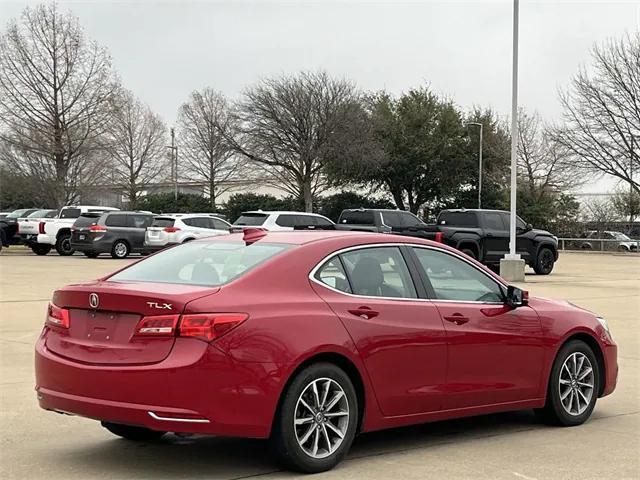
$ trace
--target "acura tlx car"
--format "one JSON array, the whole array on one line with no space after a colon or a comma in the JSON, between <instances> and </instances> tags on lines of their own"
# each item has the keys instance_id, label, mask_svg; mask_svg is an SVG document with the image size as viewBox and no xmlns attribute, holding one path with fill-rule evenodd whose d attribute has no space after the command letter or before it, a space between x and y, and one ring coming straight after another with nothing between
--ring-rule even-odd
<instances>
[{"instance_id":1,"label":"acura tlx car","mask_svg":"<svg viewBox=\"0 0 640 480\"><path fill-rule=\"evenodd\" d=\"M617 349L604 319L566 302L528 297L527 292L509 285L481 264L446 246L421 239L370 233L326 231L270 232L248 228L242 233L198 240L163 251L98 280L64 287L54 293L36 349L36 391L41 408L95 419L115 435L137 441L156 440L167 432L208 434L271 439L275 452L288 468L312 473L332 468L346 455L357 433L431 421L510 410L534 409L544 421L571 427L587 421L598 398L612 393L617 381Z\"/></svg>"}]
</instances>

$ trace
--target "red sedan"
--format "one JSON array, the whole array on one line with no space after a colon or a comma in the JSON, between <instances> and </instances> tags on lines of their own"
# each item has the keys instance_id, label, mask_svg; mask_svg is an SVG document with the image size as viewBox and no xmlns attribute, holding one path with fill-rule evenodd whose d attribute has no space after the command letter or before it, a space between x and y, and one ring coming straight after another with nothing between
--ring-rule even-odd
<instances>
[{"instance_id":1,"label":"red sedan","mask_svg":"<svg viewBox=\"0 0 640 480\"><path fill-rule=\"evenodd\" d=\"M36 345L36 391L41 408L96 419L112 433L131 440L155 440L167 432L208 434L272 439L277 454L290 468L316 473L333 467L346 455L357 432L509 410L534 408L546 421L570 427L587 421L598 398L613 392L617 377L617 348L602 317L565 302L529 297L472 259L441 244L401 236L351 232L270 232L247 230L243 233L196 241L158 253L97 281L57 289L48 308L45 327Z\"/></svg>"}]
</instances>

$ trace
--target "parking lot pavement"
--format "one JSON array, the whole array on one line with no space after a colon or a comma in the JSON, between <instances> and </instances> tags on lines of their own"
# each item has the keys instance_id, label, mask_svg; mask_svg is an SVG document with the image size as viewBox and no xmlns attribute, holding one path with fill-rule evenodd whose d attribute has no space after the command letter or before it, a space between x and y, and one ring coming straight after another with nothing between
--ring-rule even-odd
<instances>
[{"instance_id":1,"label":"parking lot pavement","mask_svg":"<svg viewBox=\"0 0 640 480\"><path fill-rule=\"evenodd\" d=\"M333 471L316 476L328 479L423 479L427 478L468 479L640 479L640 256L625 255L563 254L553 274L547 277L528 275L524 286L534 295L563 298L601 314L608 320L619 349L620 374L618 387L614 394L599 401L591 420L583 426L563 429L539 425L529 411L435 423L359 436L346 461ZM172 435L155 444L133 444L112 436L94 421L45 412L38 408L34 391L33 346L42 326L46 303L54 289L67 283L95 278L129 263L108 258L91 260L78 256L71 257L18 255L1 255L0 265L0 479L161 479L178 478L237 479L251 477L270 479L295 477L273 463L265 441L217 438L182 438Z\"/></svg>"}]
</instances>

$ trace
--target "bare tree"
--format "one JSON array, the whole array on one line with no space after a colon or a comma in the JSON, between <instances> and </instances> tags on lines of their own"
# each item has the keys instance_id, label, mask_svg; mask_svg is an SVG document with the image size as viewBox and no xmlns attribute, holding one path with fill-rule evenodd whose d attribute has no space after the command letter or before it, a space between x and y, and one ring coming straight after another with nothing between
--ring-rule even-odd
<instances>
[{"instance_id":1,"label":"bare tree","mask_svg":"<svg viewBox=\"0 0 640 480\"><path fill-rule=\"evenodd\" d=\"M355 86L346 80L332 78L324 72L314 73L303 72L297 75L266 79L257 85L247 90L235 110L236 129L233 135L226 133L227 140L235 152L249 159L264 170L267 181L304 201L306 211L312 211L313 197L328 188L323 170L330 157L336 155L335 143L339 137L344 141L344 132L349 131L350 121L355 111L360 108L358 96ZM357 142L359 137L354 134L350 141Z\"/></svg>"},{"instance_id":2,"label":"bare tree","mask_svg":"<svg viewBox=\"0 0 640 480\"><path fill-rule=\"evenodd\" d=\"M533 199L542 197L547 194L561 192L581 184L580 177L576 175L575 165L570 161L570 152L560 143L554 139L542 122L537 112L531 114L522 109L519 111L518 126L518 154L517 158L521 183L525 185Z\"/></svg>"},{"instance_id":3,"label":"bare tree","mask_svg":"<svg viewBox=\"0 0 640 480\"><path fill-rule=\"evenodd\" d=\"M246 158L238 157L227 141L227 137L231 134L232 123L229 113L229 107L223 95L210 88L206 88L201 91L194 91L190 96L187 102L181 106L178 115L178 125L179 131L178 140L182 158L187 161L191 178L205 181L210 199L210 206L215 207L217 198L232 188L228 182L237 178L240 173L246 170Z\"/></svg>"},{"instance_id":4,"label":"bare tree","mask_svg":"<svg viewBox=\"0 0 640 480\"><path fill-rule=\"evenodd\" d=\"M103 140L105 149L109 154L113 164L114 179L122 188L129 204L129 208L135 208L141 191L148 184L156 180L166 169L168 165L166 161L167 128L161 118L129 92L123 91L116 100L116 104L108 132Z\"/></svg>"},{"instance_id":5,"label":"bare tree","mask_svg":"<svg viewBox=\"0 0 640 480\"><path fill-rule=\"evenodd\" d=\"M633 176L640 166L635 144L640 138L640 33L635 33L595 46L592 51L593 66L591 72L583 67L574 78L569 91L561 93L560 98L564 108L565 126L556 130L555 137L564 147L572 153L574 163L587 172L604 173L621 179L637 191L640 191L640 183Z\"/></svg>"},{"instance_id":6,"label":"bare tree","mask_svg":"<svg viewBox=\"0 0 640 480\"><path fill-rule=\"evenodd\" d=\"M79 181L90 183L99 170L95 166L96 139L102 134L109 118L108 103L117 86L108 53L95 43L87 41L76 17L59 13L56 3L25 8L20 23L14 20L8 23L6 32L0 36L0 133L2 142L11 146L8 150L19 155L6 158L12 167L28 173L33 172L46 183L53 185L50 200L58 206L75 199Z\"/></svg>"}]
</instances>

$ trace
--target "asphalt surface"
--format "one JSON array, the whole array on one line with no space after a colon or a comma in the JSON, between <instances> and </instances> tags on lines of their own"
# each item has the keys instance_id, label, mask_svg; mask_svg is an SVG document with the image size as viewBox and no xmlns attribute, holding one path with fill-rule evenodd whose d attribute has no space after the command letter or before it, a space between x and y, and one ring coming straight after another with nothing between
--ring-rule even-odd
<instances>
[{"instance_id":1,"label":"asphalt surface","mask_svg":"<svg viewBox=\"0 0 640 480\"><path fill-rule=\"evenodd\" d=\"M547 277L527 275L526 288L534 295L568 299L600 314L608 320L619 349L620 378L617 390L610 396L599 400L591 420L576 428L555 428L538 424L531 412L527 411L442 422L362 435L356 441L348 458L334 470L317 476L324 479L419 479L436 478L459 479L640 479L640 268L640 255L563 254L553 274ZM266 441L204 437L181 438L171 435L154 444L134 444L113 436L92 420L59 415L39 409L34 392L33 345L42 327L46 303L55 288L68 283L95 278L128 263L107 258L92 260L81 257L35 256L14 251L0 253L0 478L5 479L198 479L291 478L296 475L281 470L273 461Z\"/></svg>"}]
</instances>

